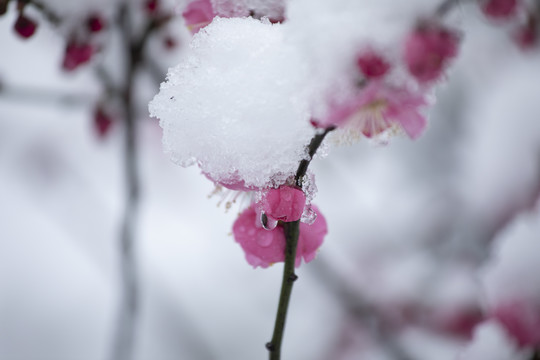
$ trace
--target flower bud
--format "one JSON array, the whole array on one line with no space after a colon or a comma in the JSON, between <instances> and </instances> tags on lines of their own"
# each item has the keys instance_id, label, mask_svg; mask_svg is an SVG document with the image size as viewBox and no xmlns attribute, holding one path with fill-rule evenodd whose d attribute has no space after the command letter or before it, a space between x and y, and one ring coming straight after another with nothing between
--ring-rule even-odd
<instances>
[{"instance_id":1,"label":"flower bud","mask_svg":"<svg viewBox=\"0 0 540 360\"><path fill-rule=\"evenodd\" d=\"M405 44L404 60L409 71L419 82L423 83L430 82L439 78L450 60L454 58L458 52L458 45L460 38L457 33L438 24L434 23L423 24L416 28L406 39Z\"/></svg>"},{"instance_id":2,"label":"flower bud","mask_svg":"<svg viewBox=\"0 0 540 360\"><path fill-rule=\"evenodd\" d=\"M14 25L14 29L20 36L24 38L28 38L32 36L34 33L37 27L37 23L35 21L21 13L17 19Z\"/></svg>"}]
</instances>

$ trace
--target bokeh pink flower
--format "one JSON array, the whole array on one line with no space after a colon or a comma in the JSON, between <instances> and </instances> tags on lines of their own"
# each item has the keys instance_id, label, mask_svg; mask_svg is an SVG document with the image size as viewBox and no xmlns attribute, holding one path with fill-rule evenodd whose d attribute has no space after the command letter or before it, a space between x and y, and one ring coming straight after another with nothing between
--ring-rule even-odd
<instances>
[{"instance_id":1,"label":"bokeh pink flower","mask_svg":"<svg viewBox=\"0 0 540 360\"><path fill-rule=\"evenodd\" d=\"M14 25L14 29L21 37L25 39L31 37L35 32L37 27L37 23L35 21L28 17L23 14L20 14L17 19Z\"/></svg>"},{"instance_id":2,"label":"bokeh pink flower","mask_svg":"<svg viewBox=\"0 0 540 360\"><path fill-rule=\"evenodd\" d=\"M460 37L457 33L437 23L422 23L412 32L408 36L405 41L404 54L403 58L410 73L421 83L427 83L439 79L447 66L450 60L457 56Z\"/></svg>"},{"instance_id":3,"label":"bokeh pink flower","mask_svg":"<svg viewBox=\"0 0 540 360\"><path fill-rule=\"evenodd\" d=\"M506 19L511 17L516 14L517 9L519 4L518 0L488 0L482 2L481 8L483 13L488 17L494 19Z\"/></svg>"},{"instance_id":4,"label":"bokeh pink flower","mask_svg":"<svg viewBox=\"0 0 540 360\"><path fill-rule=\"evenodd\" d=\"M84 42L80 42L74 39L73 39L68 42L65 50L63 62L62 66L64 70L68 71L72 71L81 65L89 61L92 57L96 49L90 43Z\"/></svg>"}]
</instances>

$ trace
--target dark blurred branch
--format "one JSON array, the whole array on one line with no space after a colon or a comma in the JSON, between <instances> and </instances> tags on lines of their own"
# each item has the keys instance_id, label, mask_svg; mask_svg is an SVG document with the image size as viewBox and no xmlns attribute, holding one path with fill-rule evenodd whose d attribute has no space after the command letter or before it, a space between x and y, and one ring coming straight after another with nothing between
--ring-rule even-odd
<instances>
[{"instance_id":1,"label":"dark blurred branch","mask_svg":"<svg viewBox=\"0 0 540 360\"><path fill-rule=\"evenodd\" d=\"M124 215L121 232L120 245L121 281L122 285L120 309L116 332L113 345L111 360L128 360L132 358L139 305L139 283L137 273L137 267L135 245L135 229L138 207L140 199L140 188L137 159L137 140L136 109L134 88L135 80L139 67L143 62L144 49L151 34L169 21L171 16L163 16L151 19L146 26L140 38L135 39L134 32L130 19L129 6L130 2L126 0L121 6L119 11L120 29L126 57L126 67L125 82L121 92L121 97L125 120L125 174L127 191ZM108 79L107 74L103 72L102 77Z\"/></svg>"},{"instance_id":2,"label":"dark blurred branch","mask_svg":"<svg viewBox=\"0 0 540 360\"><path fill-rule=\"evenodd\" d=\"M435 15L439 17L443 17L453 8L459 4L459 0L444 0L438 7L435 12Z\"/></svg>"},{"instance_id":3,"label":"dark blurred branch","mask_svg":"<svg viewBox=\"0 0 540 360\"><path fill-rule=\"evenodd\" d=\"M31 5L41 12L47 19L52 24L57 26L61 24L62 22L62 18L40 1L36 0L22 0L22 3Z\"/></svg>"},{"instance_id":4,"label":"dark blurred branch","mask_svg":"<svg viewBox=\"0 0 540 360\"><path fill-rule=\"evenodd\" d=\"M128 360L132 358L134 343L136 323L139 305L139 295L134 235L135 229L137 208L139 203L139 181L137 165L137 148L136 144L137 138L133 100L133 88L134 78L139 60L137 55L133 51L131 26L128 2L124 2L121 6L119 13L120 19L120 30L126 54L126 70L125 83L121 91L125 125L125 137L124 150L125 162L126 200L120 238L121 295L116 333L114 339L111 360Z\"/></svg>"}]
</instances>

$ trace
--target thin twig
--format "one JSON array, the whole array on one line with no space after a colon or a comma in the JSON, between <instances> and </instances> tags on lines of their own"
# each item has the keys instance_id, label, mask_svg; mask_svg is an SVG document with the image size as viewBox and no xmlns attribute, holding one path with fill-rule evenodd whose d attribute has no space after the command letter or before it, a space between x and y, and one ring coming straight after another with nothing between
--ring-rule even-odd
<instances>
[{"instance_id":1,"label":"thin twig","mask_svg":"<svg viewBox=\"0 0 540 360\"><path fill-rule=\"evenodd\" d=\"M38 10L46 17L49 22L56 26L60 25L62 23L63 19L52 10L40 1L36 0L23 0L23 3L32 5L33 6Z\"/></svg>"},{"instance_id":2,"label":"thin twig","mask_svg":"<svg viewBox=\"0 0 540 360\"><path fill-rule=\"evenodd\" d=\"M135 327L138 310L138 285L137 270L135 255L134 227L137 208L139 201L139 186L137 166L137 150L136 141L137 137L133 99L133 90L134 78L140 58L137 57L139 53L135 53L131 44L132 32L128 10L128 3L126 2L120 7L120 23L123 40L126 47L127 60L126 81L122 90L122 104L124 108L125 126L125 171L127 191L125 207L120 240L121 288L121 299L118 322L113 345L111 360L128 360L132 357L135 333Z\"/></svg>"},{"instance_id":3,"label":"thin twig","mask_svg":"<svg viewBox=\"0 0 540 360\"><path fill-rule=\"evenodd\" d=\"M284 223L283 226L286 239L285 258L281 289L272 340L266 344L269 354L269 360L279 360L281 357L281 348L288 308L293 285L298 277L294 272L298 239L299 237L299 228L300 220L292 222ZM327 134L335 129L331 127L314 136L308 147L309 158L301 161L298 168L295 178L295 182L298 187L302 189L303 180L311 160Z\"/></svg>"}]
</instances>

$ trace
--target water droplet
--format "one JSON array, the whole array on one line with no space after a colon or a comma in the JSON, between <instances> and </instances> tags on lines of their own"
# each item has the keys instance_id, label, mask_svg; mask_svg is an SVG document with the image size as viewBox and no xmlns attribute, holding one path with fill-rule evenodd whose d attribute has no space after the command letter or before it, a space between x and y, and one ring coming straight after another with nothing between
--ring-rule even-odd
<instances>
[{"instance_id":1,"label":"water droplet","mask_svg":"<svg viewBox=\"0 0 540 360\"><path fill-rule=\"evenodd\" d=\"M278 220L268 217L265 213L261 213L261 223L264 229L269 231L274 229L277 225L278 224Z\"/></svg>"}]
</instances>

